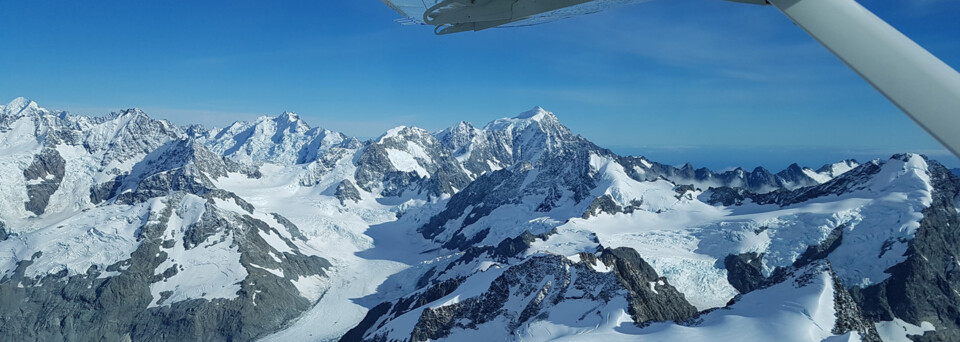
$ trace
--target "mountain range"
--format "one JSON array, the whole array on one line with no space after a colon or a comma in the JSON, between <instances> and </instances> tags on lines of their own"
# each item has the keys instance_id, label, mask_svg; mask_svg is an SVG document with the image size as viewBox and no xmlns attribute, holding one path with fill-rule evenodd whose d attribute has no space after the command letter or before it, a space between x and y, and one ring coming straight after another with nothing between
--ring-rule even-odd
<instances>
[{"instance_id":1,"label":"mountain range","mask_svg":"<svg viewBox=\"0 0 960 342\"><path fill-rule=\"evenodd\" d=\"M587 341L616 340L697 341L729 339L747 341L960 341L960 334L960 177L934 160L911 152L864 162L845 160L815 168L794 164L781 171L735 169L726 171L662 164L640 156L621 156L574 133L541 107L479 126L466 122L435 132L400 125L369 141L309 125L293 112L212 129L199 126L179 126L132 108L96 118L48 110L22 97L0 107L0 340L420 341L433 340Z\"/></svg>"}]
</instances>

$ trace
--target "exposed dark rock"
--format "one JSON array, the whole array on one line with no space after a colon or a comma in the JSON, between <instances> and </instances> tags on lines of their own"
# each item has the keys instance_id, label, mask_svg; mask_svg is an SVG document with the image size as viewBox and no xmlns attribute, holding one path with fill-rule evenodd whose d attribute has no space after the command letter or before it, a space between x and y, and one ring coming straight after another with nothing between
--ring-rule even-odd
<instances>
[{"instance_id":1,"label":"exposed dark rock","mask_svg":"<svg viewBox=\"0 0 960 342\"><path fill-rule=\"evenodd\" d=\"M190 225L184 233L183 240L184 249L188 250L198 246L212 236L220 232L230 223L208 204L199 221ZM222 239L227 238L224 235Z\"/></svg>"},{"instance_id":2,"label":"exposed dark rock","mask_svg":"<svg viewBox=\"0 0 960 342\"><path fill-rule=\"evenodd\" d=\"M474 248L470 246L478 245L486 238L490 231L490 228L486 228L475 234L469 238L461 232L456 233L450 240L442 245L443 248L452 249L465 249Z\"/></svg>"},{"instance_id":3,"label":"exposed dark rock","mask_svg":"<svg viewBox=\"0 0 960 342\"><path fill-rule=\"evenodd\" d=\"M218 199L226 201L231 201L242 209L248 213L253 214L254 206L245 200L244 200L235 194L234 193L219 189L210 189L203 193L202 192L203 197L208 200L211 204L215 204L214 199Z\"/></svg>"},{"instance_id":4,"label":"exposed dark rock","mask_svg":"<svg viewBox=\"0 0 960 342\"><path fill-rule=\"evenodd\" d=\"M624 209L616 203L610 195L602 195L604 196L597 197L590 205L581 217L584 219L599 215L602 213L612 214L621 213Z\"/></svg>"},{"instance_id":5,"label":"exposed dark rock","mask_svg":"<svg viewBox=\"0 0 960 342\"><path fill-rule=\"evenodd\" d=\"M428 222L418 230L426 239L434 239L439 235L449 229L454 230L447 239L456 238L463 230L502 206L522 203L524 198L532 196L546 199L538 206L539 210L550 210L560 201L570 201L575 204L587 199L592 189L596 188L598 175L592 173L590 165L591 155L598 153L613 153L599 149L595 150L584 149L572 150L563 149L556 151L556 156L545 152L535 163L523 162L515 164L509 168L486 173L479 177L460 192L452 196L444 210L430 218ZM444 247L451 249L464 249L470 246L450 241L445 241ZM565 197L556 197L560 189L564 189ZM466 236L460 241L470 241L472 237Z\"/></svg>"},{"instance_id":6,"label":"exposed dark rock","mask_svg":"<svg viewBox=\"0 0 960 342\"><path fill-rule=\"evenodd\" d=\"M379 304L373 308L369 310L365 317L363 319L358 325L351 329L338 340L341 342L356 342L363 341L363 334L375 324L379 318L388 312L392 306L392 304L388 302L384 302Z\"/></svg>"},{"instance_id":7,"label":"exposed dark rock","mask_svg":"<svg viewBox=\"0 0 960 342\"><path fill-rule=\"evenodd\" d=\"M832 269L829 269L831 276L833 285L836 322L831 332L838 335L847 333L851 331L858 331L862 342L882 342L882 341L873 323L865 318L859 305L853 298Z\"/></svg>"},{"instance_id":8,"label":"exposed dark rock","mask_svg":"<svg viewBox=\"0 0 960 342\"><path fill-rule=\"evenodd\" d=\"M356 161L355 179L359 188L371 193L378 190L381 195L389 197L402 196L409 191L415 194L423 194L437 198L443 194L453 194L464 188L470 183L471 179L452 155L437 139L422 129L404 127L397 130L394 135L382 137L379 141L372 142L363 149ZM418 163L429 175L421 175L414 171L406 172L397 169L390 160L388 149L407 152L411 147L415 145L419 152L412 154Z\"/></svg>"},{"instance_id":9,"label":"exposed dark rock","mask_svg":"<svg viewBox=\"0 0 960 342\"><path fill-rule=\"evenodd\" d=\"M359 202L361 198L359 191L350 180L343 180L337 187L335 193L336 198L340 201L341 205L345 205L345 201L350 200L354 202Z\"/></svg>"},{"instance_id":10,"label":"exposed dark rock","mask_svg":"<svg viewBox=\"0 0 960 342\"><path fill-rule=\"evenodd\" d=\"M550 232L536 235L531 234L529 231L525 231L522 235L514 238L509 238L502 241L493 251L492 256L504 262L509 258L515 257L524 252L530 247L532 243L538 239L545 240L550 236L556 233L556 230Z\"/></svg>"},{"instance_id":11,"label":"exposed dark rock","mask_svg":"<svg viewBox=\"0 0 960 342\"><path fill-rule=\"evenodd\" d=\"M417 230L427 239L432 239L444 231L448 222L455 220L463 215L468 208L472 208L460 226L453 229L458 229L469 225L487 215L499 206L517 201L512 196L491 190L502 184L507 190L519 188L522 183L522 177L515 177L515 172L505 169L488 173L476 180L459 192L451 197L444 210L431 218L427 223ZM529 169L521 171L524 175Z\"/></svg>"},{"instance_id":12,"label":"exposed dark rock","mask_svg":"<svg viewBox=\"0 0 960 342\"><path fill-rule=\"evenodd\" d=\"M794 261L793 266L798 268L810 263L815 260L819 260L824 259L841 245L842 242L845 225L841 224L832 230L828 236L817 245L808 247L803 254L802 254Z\"/></svg>"},{"instance_id":13,"label":"exposed dark rock","mask_svg":"<svg viewBox=\"0 0 960 342\"><path fill-rule=\"evenodd\" d=\"M50 198L59 187L65 175L65 162L56 149L50 148L44 148L39 154L35 155L33 161L23 172L24 177L28 181L27 188L29 199L25 204L25 208L37 215L43 214L48 204Z\"/></svg>"},{"instance_id":14,"label":"exposed dark rock","mask_svg":"<svg viewBox=\"0 0 960 342\"><path fill-rule=\"evenodd\" d=\"M109 199L116 193L118 189L121 184L114 179L92 186L90 190L90 200L92 204L99 204Z\"/></svg>"},{"instance_id":15,"label":"exposed dark rock","mask_svg":"<svg viewBox=\"0 0 960 342\"><path fill-rule=\"evenodd\" d=\"M795 164L791 165L786 169L775 174L763 168L757 167L751 173L741 168L717 173L705 168L694 169L692 165L688 163L679 168L669 165L649 161L642 157L620 157L619 161L630 177L642 181L650 181L662 178L677 184L690 184L697 188L722 187L740 188L751 193L764 193L779 190L792 190L807 186L814 186L818 183L805 173L803 168Z\"/></svg>"},{"instance_id":16,"label":"exposed dark rock","mask_svg":"<svg viewBox=\"0 0 960 342\"><path fill-rule=\"evenodd\" d=\"M666 278L658 276L655 270L633 249L623 247L614 249L604 249L600 256L600 260L606 265L614 267L617 276L622 286L627 289L629 300L629 310L635 322L641 325L650 322L674 320L674 321L683 320L698 314L698 310L686 301L685 296L668 283ZM649 285L654 283L654 289Z\"/></svg>"},{"instance_id":17,"label":"exposed dark rock","mask_svg":"<svg viewBox=\"0 0 960 342\"><path fill-rule=\"evenodd\" d=\"M725 258L724 263L727 273L728 282L742 294L746 294L762 287L766 278L762 275L763 260L762 262L763 255L751 252L738 255L729 255Z\"/></svg>"},{"instance_id":18,"label":"exposed dark rock","mask_svg":"<svg viewBox=\"0 0 960 342\"><path fill-rule=\"evenodd\" d=\"M294 239L299 239L302 241L307 241L307 239L296 225L281 215L276 213L271 213L275 220L276 220L288 230Z\"/></svg>"},{"instance_id":19,"label":"exposed dark rock","mask_svg":"<svg viewBox=\"0 0 960 342\"><path fill-rule=\"evenodd\" d=\"M410 341L423 341L447 337L453 328L474 329L479 325L501 316L509 309L503 306L512 294L524 298L536 292L563 286L564 282L569 282L570 276L565 269L562 256L538 256L510 268L492 282L488 290L479 296L465 299L455 304L434 308L425 308L410 335ZM531 318L530 312L511 319L510 328L515 328ZM550 296L560 296L559 292L555 290ZM540 301L545 298L533 298ZM531 301L528 306L536 304Z\"/></svg>"},{"instance_id":20,"label":"exposed dark rock","mask_svg":"<svg viewBox=\"0 0 960 342\"><path fill-rule=\"evenodd\" d=\"M392 315L397 316L421 307L445 296L453 292L462 284L465 279L461 278L453 278L440 281L436 281L419 293L411 296L399 299L391 312Z\"/></svg>"},{"instance_id":21,"label":"exposed dark rock","mask_svg":"<svg viewBox=\"0 0 960 342\"><path fill-rule=\"evenodd\" d=\"M684 184L678 185L673 190L677 193L676 198L679 199L683 198L685 195L688 199L692 200L692 196L688 193L698 190L695 185L689 184Z\"/></svg>"},{"instance_id":22,"label":"exposed dark rock","mask_svg":"<svg viewBox=\"0 0 960 342\"><path fill-rule=\"evenodd\" d=\"M621 248L615 250L605 249L599 258L592 254L583 253L580 262L574 263L559 255L535 255L515 265L503 265L506 269L493 281L485 292L474 297L463 298L457 303L436 307L423 307L454 292L465 279L459 278L431 281L427 289L398 300L389 311L385 309L369 315L363 321L370 323L351 331L350 340L382 341L388 332L378 330L393 319L417 309L422 309L418 320L410 334L409 341L421 341L445 338L454 329L479 329L481 325L495 319L506 317L511 331L526 323L549 316L553 306L565 300L583 300L596 301L601 305L626 294L629 305L627 309L640 325L655 321L686 319L696 314L696 309L691 306L676 289L660 276L631 249ZM461 258L448 266L447 271L456 265L475 262L480 257L495 257L497 252L491 247L476 247L467 250ZM518 251L535 237L528 233L502 243L496 249ZM530 298L519 307L508 307L504 304L510 298ZM614 272L598 272L592 268L600 262L614 268ZM426 275L435 279L442 278L446 271L438 272L432 270ZM383 303L377 307L391 308Z\"/></svg>"},{"instance_id":23,"label":"exposed dark rock","mask_svg":"<svg viewBox=\"0 0 960 342\"><path fill-rule=\"evenodd\" d=\"M555 186L548 188L547 194L545 195L544 200L540 203L536 209L537 212L548 212L557 206L557 204L562 198L562 192Z\"/></svg>"},{"instance_id":24,"label":"exposed dark rock","mask_svg":"<svg viewBox=\"0 0 960 342\"><path fill-rule=\"evenodd\" d=\"M171 191L182 191L210 199L215 198L226 200L232 200L247 211L252 211L252 206L233 194L216 188L213 184L213 180L226 176L230 172L237 172L252 177L260 177L259 171L254 168L242 165L215 154L191 140L175 140L167 143L153 151L136 164L130 173L94 187L91 191L91 199L94 204L115 197L118 202L128 204L139 203L149 199L162 196Z\"/></svg>"}]
</instances>

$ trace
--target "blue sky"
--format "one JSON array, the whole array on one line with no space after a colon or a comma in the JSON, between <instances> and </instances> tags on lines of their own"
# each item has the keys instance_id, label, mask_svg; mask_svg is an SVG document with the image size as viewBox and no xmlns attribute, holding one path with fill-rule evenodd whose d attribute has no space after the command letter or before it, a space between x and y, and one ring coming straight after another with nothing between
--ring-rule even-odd
<instances>
[{"instance_id":1,"label":"blue sky","mask_svg":"<svg viewBox=\"0 0 960 342\"><path fill-rule=\"evenodd\" d=\"M510 116L538 105L555 112L566 125L602 146L672 164L687 162L714 168L763 165L777 170L794 161L813 166L843 158L871 159L902 151L923 152L956 168L960 163L897 109L772 7L747 5L714 0L654 0L632 6L536 26L437 36L427 26L399 26L396 14L376 0L246 1L36 1L5 2L0 28L0 102L24 95L48 108L95 115L127 107L141 107L152 116L183 124L199 122L212 127L292 110L301 114L309 123L361 137L375 136L401 123L436 130L464 120L482 124L499 117ZM864 0L860 2L955 68L960 67L960 0Z\"/></svg>"}]
</instances>

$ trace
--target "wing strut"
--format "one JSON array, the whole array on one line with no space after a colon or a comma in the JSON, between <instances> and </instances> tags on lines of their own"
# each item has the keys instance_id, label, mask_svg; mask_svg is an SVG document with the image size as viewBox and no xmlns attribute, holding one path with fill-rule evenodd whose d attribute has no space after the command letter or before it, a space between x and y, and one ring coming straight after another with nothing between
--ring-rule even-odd
<instances>
[{"instance_id":1,"label":"wing strut","mask_svg":"<svg viewBox=\"0 0 960 342\"><path fill-rule=\"evenodd\" d=\"M767 0L839 58L891 101L954 154L960 158L960 74L955 70L853 0Z\"/></svg>"}]
</instances>

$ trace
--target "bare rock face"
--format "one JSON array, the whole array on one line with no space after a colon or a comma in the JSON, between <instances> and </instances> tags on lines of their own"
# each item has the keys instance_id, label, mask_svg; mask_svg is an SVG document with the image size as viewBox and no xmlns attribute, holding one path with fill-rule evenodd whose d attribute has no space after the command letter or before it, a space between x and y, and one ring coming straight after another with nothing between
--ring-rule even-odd
<instances>
[{"instance_id":1,"label":"bare rock face","mask_svg":"<svg viewBox=\"0 0 960 342\"><path fill-rule=\"evenodd\" d=\"M448 295L457 293L465 278L441 279L457 265L490 258L497 259L498 252L491 248L471 250L444 270L426 274L434 279L424 282L426 290L412 296L403 298L394 303L382 303L368 313L363 322L344 336L340 341L369 341L390 340L400 332L391 331L389 322L406 315L416 315L417 322L402 340L421 341L441 339L449 336L455 330L483 329L485 324L506 319L508 329L515 330L528 323L549 317L552 309L567 301L594 301L601 306L619 298L629 304L624 309L630 313L636 324L642 326L652 322L687 320L698 313L666 279L659 276L634 250L626 248L606 249L599 252L599 256L586 253L578 263L557 255L536 255L509 267L490 284L486 292L446 305L436 306L436 301ZM521 237L510 241L532 241L534 236ZM598 272L595 267L610 267L612 272ZM515 243L505 240L497 250Z\"/></svg>"},{"instance_id":2,"label":"bare rock face","mask_svg":"<svg viewBox=\"0 0 960 342\"><path fill-rule=\"evenodd\" d=\"M32 163L23 172L24 177L28 181L27 188L29 201L24 204L26 209L37 215L42 214L46 208L50 197L56 192L64 178L65 172L65 162L56 149L48 148L44 148L40 154L35 155Z\"/></svg>"},{"instance_id":3,"label":"bare rock face","mask_svg":"<svg viewBox=\"0 0 960 342\"><path fill-rule=\"evenodd\" d=\"M356 202L361 199L359 189L358 191L352 182L348 180L344 180L337 186L335 194L336 198L340 201L341 205L344 205L348 200L351 201Z\"/></svg>"},{"instance_id":4,"label":"bare rock face","mask_svg":"<svg viewBox=\"0 0 960 342\"><path fill-rule=\"evenodd\" d=\"M839 335L854 331L858 332L863 342L881 342L882 340L877 332L873 322L866 318L860 306L856 301L831 268L830 271L833 284L834 298L834 307L836 311L836 322L832 332Z\"/></svg>"},{"instance_id":5,"label":"bare rock face","mask_svg":"<svg viewBox=\"0 0 960 342\"><path fill-rule=\"evenodd\" d=\"M387 197L411 196L416 195L438 197L444 194L453 194L465 188L472 180L466 173L457 160L435 137L424 130L414 127L396 127L378 139L369 143L361 152L357 160L355 178L360 189Z\"/></svg>"},{"instance_id":6,"label":"bare rock face","mask_svg":"<svg viewBox=\"0 0 960 342\"><path fill-rule=\"evenodd\" d=\"M658 276L656 272L635 250L628 248L604 249L599 258L604 264L613 267L621 285L628 291L630 313L637 324L670 320L679 321L689 318L697 314L698 310L687 302L683 294L676 290L665 278Z\"/></svg>"},{"instance_id":7,"label":"bare rock face","mask_svg":"<svg viewBox=\"0 0 960 342\"><path fill-rule=\"evenodd\" d=\"M762 287L766 279L762 272L763 261L762 259L763 255L751 252L738 255L729 255L725 258L724 263L727 273L727 278L730 284L742 294L751 292Z\"/></svg>"}]
</instances>

